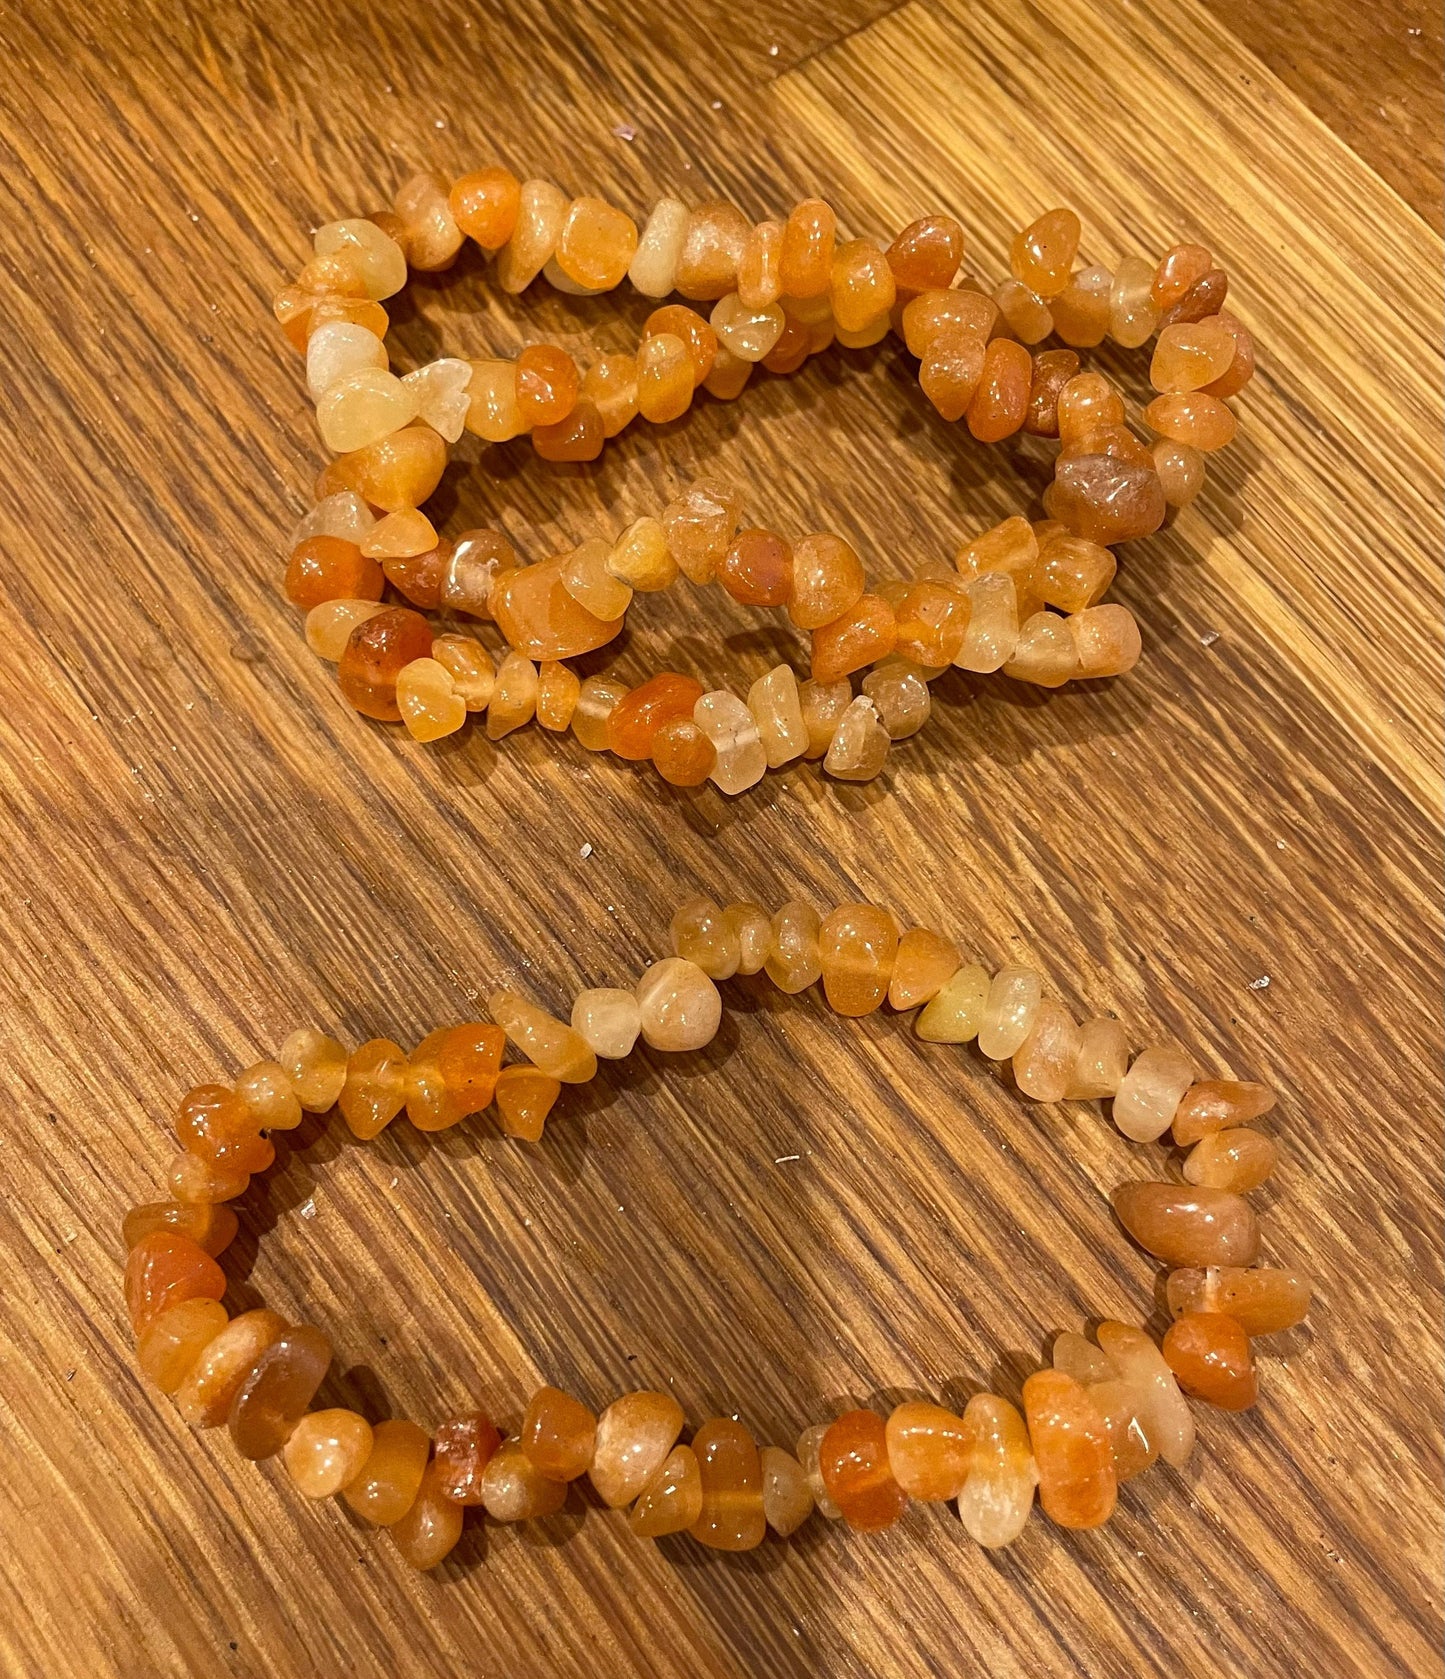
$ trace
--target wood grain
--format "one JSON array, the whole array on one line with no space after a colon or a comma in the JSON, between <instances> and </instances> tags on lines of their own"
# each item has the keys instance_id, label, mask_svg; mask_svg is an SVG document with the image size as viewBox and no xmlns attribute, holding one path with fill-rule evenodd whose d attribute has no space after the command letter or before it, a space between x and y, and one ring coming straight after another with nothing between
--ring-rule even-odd
<instances>
[{"instance_id":1,"label":"wood grain","mask_svg":"<svg viewBox=\"0 0 1445 1679\"><path fill-rule=\"evenodd\" d=\"M6 1677L384 1675L1432 1674L1440 1668L1440 240L1372 160L1353 7L1310 8L1325 74L1290 76L1241 8L946 0L772 7L398 4L324 9L55 3L1 18L7 443L0 493L0 816L5 836L0 1263L0 1661ZM1313 1322L1269 1349L1258 1411L1203 1420L1196 1461L1130 1485L1107 1531L1069 1538L1038 1519L1011 1552L984 1556L936 1509L866 1542L827 1527L740 1559L636 1542L580 1504L539 1531L486 1530L434 1579L410 1576L382 1539L184 1427L138 1380L119 1302L116 1225L155 1190L176 1095L271 1048L296 1021L411 1040L510 977L553 1007L662 953L666 906L697 888L767 902L866 895L952 933L986 960L1034 959L1069 1001L1178 1038L1206 1063L1275 1081L1287 1165L1263 1200L1270 1255L1320 1279ZM735 803L688 798L538 734L425 750L346 711L278 594L279 546L320 460L298 365L269 324L267 298L322 218L380 204L406 172L496 158L641 208L658 191L731 195L752 215L821 190L857 231L882 232L929 207L961 215L982 268L998 266L1007 229L1052 201L1076 203L1100 259L1198 234L1220 251L1263 355L1237 441L1193 509L1127 559L1119 591L1145 625L1146 662L1125 682L1043 696L1001 681L940 683L935 724L862 791L791 772ZM779 1442L842 1401L1015 1387L1058 1328L1152 1310L1155 1273L1113 1225L1103 1194L1144 1165L1093 1110L1030 1111L973 1056L920 1045L891 1017L854 1025L743 982L712 1051L673 1065L646 1053L566 1102L535 1151L472 1128L427 1142L399 1126L366 1151L304 1128L244 1224L240 1296L312 1313L338 1340L337 1399L434 1422L478 1392L509 1421L539 1376L600 1402L625 1387L671 1381L694 1423L722 1408ZM521 447L464 455L440 498L457 524L501 517L532 553L645 510L702 467L740 482L761 521L851 531L880 572L933 555L1040 489L1038 455L978 449L927 411L908 363L888 349L830 357L662 430L636 428L593 469L546 470ZM636 298L500 307L467 261L397 312L400 356L512 347L537 330L619 345L645 312ZM712 596L659 602L618 656L624 675L667 657L734 681L797 649Z\"/></svg>"}]
</instances>

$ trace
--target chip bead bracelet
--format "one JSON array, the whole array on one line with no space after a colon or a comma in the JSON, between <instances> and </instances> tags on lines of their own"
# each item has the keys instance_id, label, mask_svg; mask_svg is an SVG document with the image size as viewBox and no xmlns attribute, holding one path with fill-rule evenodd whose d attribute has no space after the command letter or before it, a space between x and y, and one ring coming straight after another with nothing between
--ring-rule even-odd
<instances>
[{"instance_id":1,"label":"chip bead bracelet","mask_svg":"<svg viewBox=\"0 0 1445 1679\"><path fill-rule=\"evenodd\" d=\"M1276 1145L1251 1124L1275 1104L1265 1085L1199 1077L1191 1058L1175 1045L1152 1044L1131 1057L1119 1022L1103 1015L1076 1023L1032 969L1012 964L991 974L937 932L899 925L883 907L847 902L823 916L796 899L777 911L698 898L681 905L670 924L674 954L649 966L633 986L586 988L563 1021L507 988L490 994L491 1021L439 1028L410 1051L376 1038L349 1053L330 1035L305 1027L229 1085L199 1085L181 1100L168 1200L135 1207L124 1218L125 1292L142 1370L196 1430L226 1426L244 1458L281 1457L296 1487L310 1499L341 1495L357 1515L387 1529L408 1564L432 1569L456 1546L468 1507L502 1522L544 1518L561 1508L581 1475L641 1538L684 1532L713 1549L744 1550L795 1531L816 1511L864 1533L892 1525L911 1501L956 1501L964 1531L984 1547L1008 1545L1025 1527L1035 1498L1057 1526L1093 1529L1109 1519L1121 1484L1160 1459L1177 1466L1190 1457L1196 1427L1184 1393L1226 1410L1249 1409L1259 1394L1251 1340L1303 1321L1311 1286L1299 1273L1259 1266L1259 1221L1244 1196L1273 1173ZM683 1444L684 1410L667 1392L627 1392L599 1412L550 1385L534 1391L512 1435L478 1409L448 1418L431 1432L401 1417L373 1423L347 1407L312 1408L332 1361L330 1338L263 1307L228 1315L221 1258L239 1228L231 1203L275 1160L271 1137L335 1106L357 1139L374 1138L403 1111L418 1130L442 1131L492 1107L505 1134L535 1143L563 1086L591 1080L600 1058L623 1059L641 1039L655 1050L682 1053L710 1043L721 1021L720 980L761 973L789 994L817 984L839 1015L918 1011L913 1029L923 1042L976 1045L987 1059L1010 1062L1018 1092L1033 1101L1110 1100L1116 1127L1141 1143L1165 1135L1187 1148L1182 1183L1129 1181L1110 1196L1122 1228L1166 1267L1171 1324L1160 1348L1143 1329L1113 1321L1057 1336L1050 1365L1024 1380L1018 1406L1003 1394L975 1394L962 1413L911 1400L883 1414L861 1407L803 1429L792 1451L758 1443L737 1419L711 1417Z\"/></svg>"},{"instance_id":2,"label":"chip bead bracelet","mask_svg":"<svg viewBox=\"0 0 1445 1679\"><path fill-rule=\"evenodd\" d=\"M634 593L667 587L680 571L697 585L717 580L744 605L783 606L814 636L814 681L834 682L894 654L903 610L943 619L944 652L978 614L974 668L1054 686L1075 678L1123 673L1138 656L1137 625L1118 605L1084 619L1115 569L1110 544L1147 534L1201 488L1205 453L1230 441L1235 421L1225 403L1253 373L1253 345L1240 323L1217 312L1228 282L1202 246L1177 245L1155 266L1130 257L1112 278L1098 266L1072 273L1081 227L1070 210L1050 211L1014 239L1009 278L991 299L961 268L963 230L948 216L919 219L885 251L860 239L838 243L835 214L817 199L751 229L732 206L661 200L640 236L627 215L595 198L568 200L553 185L490 168L447 183L420 175L402 187L393 210L320 228L312 259L274 307L306 363L323 441L339 455L320 475L320 503L293 537L287 592L309 608L339 603L323 620L330 646L354 629L372 714L432 740L460 729L486 682L479 653L450 643L436 657L412 618L360 629L389 582L416 606L493 618L533 669L512 661L487 732L497 739L532 716L539 683L564 711L576 681L535 669L598 648L620 633ZM1009 578L950 600L940 592L957 574L920 578L912 595L852 588L856 555L823 532L791 545L771 531L722 527L736 502L724 488L696 485L662 516L525 568L500 532L469 532L448 543L421 511L464 428L493 443L528 433L547 459L589 460L637 415L660 423L681 416L699 387L725 400L740 394L754 364L787 373L837 338L847 346L876 342L892 327L920 359L922 386L941 414L993 442L1022 430L1062 443L1044 522L1006 521L1029 552L992 567ZM626 276L646 295L716 300L710 320L677 303L653 311L635 355L602 355L583 373L558 345L527 345L512 361L441 359L399 379L389 371L382 300L405 286L408 270L448 267L468 235L491 255L503 290L519 292L541 273L567 292L609 290ZM761 777L748 707L737 694L713 695L702 718L677 718L680 750L665 735L663 760L686 786L709 779L708 750L736 764L713 779L734 793ZM880 772L891 741L913 731L926 674L893 671L883 686L906 697L894 723L867 690L838 714L839 751L818 753L828 773L863 781ZM1126 425L1122 395L1098 374L1080 372L1076 349L1026 351L1055 329L1071 344L1144 344L1158 329L1150 376L1161 394L1144 412L1160 439L1150 450ZM1020 573L1035 562L1041 576L1064 570L1063 599L1027 587Z\"/></svg>"}]
</instances>

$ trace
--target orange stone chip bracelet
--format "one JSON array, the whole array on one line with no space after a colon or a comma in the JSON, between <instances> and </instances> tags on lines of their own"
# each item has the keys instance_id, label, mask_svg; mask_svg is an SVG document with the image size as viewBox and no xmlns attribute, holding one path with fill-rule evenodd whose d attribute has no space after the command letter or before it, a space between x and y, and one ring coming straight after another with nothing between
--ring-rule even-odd
<instances>
[{"instance_id":1,"label":"orange stone chip bracelet","mask_svg":"<svg viewBox=\"0 0 1445 1679\"><path fill-rule=\"evenodd\" d=\"M582 990L563 1020L507 988L490 994L490 1020L439 1028L411 1050L376 1038L350 1052L319 1029L303 1028L229 1084L199 1085L182 1099L166 1199L131 1209L124 1222L126 1298L142 1369L195 1429L228 1427L237 1451L252 1460L279 1456L303 1496L342 1497L361 1518L387 1529L407 1562L429 1570L456 1546L469 1508L506 1523L557 1513L582 1475L641 1538L686 1532L706 1547L741 1551L796 1530L815 1512L867 1533L895 1523L910 1501L955 1502L965 1533L982 1546L1005 1546L1020 1534L1036 1499L1057 1526L1089 1529L1108 1521L1120 1484L1160 1459L1178 1467L1192 1452L1196 1427L1185 1393L1221 1409L1246 1410L1258 1397L1252 1340L1304 1320L1311 1286L1299 1273L1259 1265L1260 1223L1245 1196L1271 1176L1277 1148L1253 1123L1275 1105L1265 1085L1201 1077L1184 1049L1160 1042L1131 1055L1121 1025L1109 1015L1075 1021L1031 968L1011 964L991 973L946 938L866 903L846 903L823 915L795 900L771 914L759 905L690 900L671 921L674 954L649 966L634 984ZM697 1051L713 1040L722 1015L721 981L761 973L788 994L820 985L834 1012L856 1018L883 1007L914 1015L914 1033L926 1044L975 1044L986 1059L1009 1063L1019 1095L1034 1102L1109 1101L1116 1128L1139 1143L1171 1137L1187 1150L1180 1181L1126 1181L1112 1192L1113 1212L1132 1239L1169 1268L1165 1292L1173 1321L1160 1347L1144 1329L1115 1321L1057 1336L1051 1366L1027 1376L1018 1395L978 1393L960 1414L925 1401L848 1412L805 1428L789 1449L759 1444L737 1419L708 1418L684 1441L684 1410L668 1392L630 1391L598 1410L551 1385L538 1388L506 1435L479 1409L448 1418L429 1431L410 1419L369 1419L344 1406L316 1405L333 1356L328 1335L261 1306L229 1315L222 1259L239 1226L231 1204L275 1159L274 1137L334 1108L357 1139L372 1139L401 1114L418 1130L441 1131L488 1110L506 1134L535 1143L564 1086L591 1080L599 1060L627 1057L640 1039L657 1052Z\"/></svg>"},{"instance_id":2,"label":"orange stone chip bracelet","mask_svg":"<svg viewBox=\"0 0 1445 1679\"><path fill-rule=\"evenodd\" d=\"M964 230L949 216L922 217L885 247L842 235L830 206L808 199L782 220L751 224L731 204L660 200L642 226L598 197L569 198L552 183L489 167L451 182L421 174L402 187L392 210L323 225L297 281L276 295L275 313L305 362L329 463L292 539L285 584L315 652L337 664L341 691L357 710L435 741L482 712L494 740L529 722L655 767L672 784L743 792L772 768L809 756L837 778L865 781L880 773L892 742L917 732L930 715L929 682L952 667L1050 685L1126 673L1140 655L1139 629L1126 606L1100 602L1115 573L1114 545L1148 535L1201 490L1207 455L1233 438L1232 399L1254 372L1249 332L1221 309L1228 279L1203 246L1176 244L1159 260L1075 267L1082 228L1072 210L1051 209L1013 239L1009 277L990 292L964 268ZM720 401L738 397L756 366L784 376L830 345L867 348L893 331L919 360L920 385L940 415L987 443L1024 433L1061 444L1041 521L1016 516L963 540L912 578L870 582L854 547L833 532L785 534L743 522L741 498L727 485L702 479L649 516L529 565L497 529L440 536L423 511L464 431L496 445L527 434L546 460L590 461L636 417L659 424L680 418L701 389ZM634 353L597 355L584 369L559 345L531 343L510 359L441 358L400 377L390 370L384 300L403 290L410 272L446 269L469 237L491 258L499 288L515 295L540 276L567 293L595 294L629 282L657 302ZM567 663L619 636L635 595L669 588L680 575L754 607L782 610L811 640L808 678L782 663L739 692L705 691L690 673L659 672L635 690L604 675L580 680ZM1122 393L1077 354L1108 339L1128 349L1153 341L1148 445L1128 427ZM425 614L493 620L509 646L499 664L479 640ZM1066 347L1031 349L1053 335Z\"/></svg>"}]
</instances>

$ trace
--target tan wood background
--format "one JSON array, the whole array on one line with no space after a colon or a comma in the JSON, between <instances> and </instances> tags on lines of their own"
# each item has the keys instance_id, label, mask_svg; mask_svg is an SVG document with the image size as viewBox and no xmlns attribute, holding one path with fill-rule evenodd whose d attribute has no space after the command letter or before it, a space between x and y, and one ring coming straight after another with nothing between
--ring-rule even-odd
<instances>
[{"instance_id":1,"label":"tan wood background","mask_svg":"<svg viewBox=\"0 0 1445 1679\"><path fill-rule=\"evenodd\" d=\"M616 7L420 0L318 7L51 1L4 10L0 735L0 930L0 1662L7 1679L390 1675L1413 1675L1439 1671L1440 1623L1440 17L1425 4L950 0ZM824 1525L740 1559L639 1542L582 1499L540 1530L476 1530L437 1578L414 1578L379 1537L186 1429L136 1377L118 1291L117 1219L156 1189L176 1095L269 1049L297 1021L412 1040L510 975L554 1006L661 953L667 906L695 889L760 898L873 896L991 959L1036 959L1067 999L1179 1037L1208 1065L1275 1080L1287 1163L1266 1195L1268 1256L1319 1278L1313 1322L1269 1347L1257 1412L1204 1418L1196 1460L1130 1485L1108 1530L1071 1538L1039 1518L1010 1552L983 1555L937 1507L867 1541ZM672 795L656 779L530 731L493 749L475 730L435 751L349 714L278 593L279 547L320 460L298 364L269 322L268 299L320 220L381 205L405 173L500 160L640 209L659 191L731 195L754 216L819 190L858 232L886 233L930 207L961 216L982 269L998 271L1009 228L1058 200L1080 208L1097 258L1201 236L1223 257L1262 355L1237 440L1186 517L1127 557L1119 591L1144 623L1146 660L1128 681L1046 695L1001 681L940 683L936 724L861 791L790 772L733 804ZM973 1055L919 1045L888 1017L853 1025L745 982L710 1053L670 1064L645 1053L561 1106L536 1151L474 1126L429 1143L399 1124L367 1150L304 1130L244 1224L240 1297L313 1313L338 1339L333 1397L434 1422L480 1393L508 1421L539 1376L600 1402L626 1387L672 1381L693 1423L722 1407L778 1442L843 1401L1014 1387L1058 1328L1153 1310L1154 1269L1116 1231L1103 1192L1148 1165L1091 1109L1030 1111ZM930 414L897 348L824 359L661 431L637 425L594 469L545 469L524 446L463 455L441 497L455 524L501 517L535 555L647 509L704 466L740 481L759 520L851 532L880 572L938 554L1042 485L1035 451L983 450ZM620 345L646 312L638 298L493 307L480 265L466 260L397 312L402 354L510 349L542 329ZM660 603L619 655L625 673L666 656L726 679L798 649L710 594Z\"/></svg>"}]
</instances>

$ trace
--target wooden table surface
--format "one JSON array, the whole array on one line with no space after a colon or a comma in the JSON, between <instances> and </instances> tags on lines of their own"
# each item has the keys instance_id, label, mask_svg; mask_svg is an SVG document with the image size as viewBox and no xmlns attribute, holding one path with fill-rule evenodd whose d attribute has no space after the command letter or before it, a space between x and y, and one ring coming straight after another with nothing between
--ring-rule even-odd
<instances>
[{"instance_id":1,"label":"wooden table surface","mask_svg":"<svg viewBox=\"0 0 1445 1679\"><path fill-rule=\"evenodd\" d=\"M0 476L3 1111L0 1127L0 1661L6 1678L346 1675L1409 1675L1439 1671L1441 1343L1439 13L1423 5L963 0L616 7L412 0L332 8L56 0L4 11L5 470ZM1286 1164L1264 1195L1268 1254L1319 1279L1310 1325L1267 1345L1257 1411L1203 1416L1194 1461L1131 1483L1106 1531L1070 1536L1038 1517L1012 1550L983 1554L937 1506L870 1540L816 1521L800 1541L732 1559L679 1540L643 1545L583 1498L540 1529L476 1528L435 1578L409 1574L384 1538L187 1428L137 1377L119 1292L118 1218L157 1190L178 1093L270 1051L296 1022L412 1041L510 976L554 1007L663 953L668 907L696 889L777 902L869 896L991 960L1035 960L1067 1001L1179 1039L1206 1065L1274 1081ZM820 191L854 231L885 234L929 208L961 216L981 271L999 272L1008 230L1056 201L1077 205L1098 259L1200 236L1218 251L1261 354L1237 440L1174 528L1126 553L1118 591L1144 625L1145 660L1129 679L1046 694L999 679L940 682L934 725L861 790L798 768L733 803L684 795L532 729L494 748L474 729L438 751L349 713L278 592L281 546L321 460L300 371L267 307L321 220L378 206L417 167L454 171L495 159L641 209L660 191L729 195L754 216ZM432 1423L480 1395L507 1422L539 1378L600 1403L626 1387L672 1382L693 1424L724 1408L778 1443L843 1403L1016 1387L1058 1329L1154 1312L1155 1270L1112 1223L1105 1191L1150 1167L1093 1108L1030 1109L973 1054L921 1045L891 1016L852 1024L745 982L711 1051L671 1063L647 1053L562 1104L535 1150L475 1123L429 1143L399 1123L366 1150L307 1126L244 1221L240 1297L314 1315L337 1339L336 1397ZM447 484L454 526L501 517L534 557L644 511L704 468L739 483L759 521L850 532L878 571L918 564L1040 489L1038 451L981 448L931 414L896 346L821 359L662 430L638 425L593 468L546 469L525 446L464 451ZM638 297L501 307L468 261L397 312L400 358L512 348L541 330L620 346L647 311ZM624 675L666 657L735 681L798 649L710 593L660 603L619 654Z\"/></svg>"}]
</instances>

